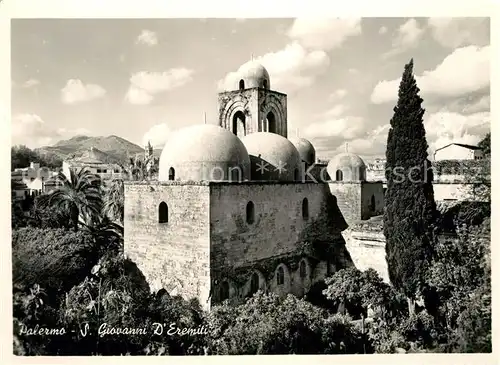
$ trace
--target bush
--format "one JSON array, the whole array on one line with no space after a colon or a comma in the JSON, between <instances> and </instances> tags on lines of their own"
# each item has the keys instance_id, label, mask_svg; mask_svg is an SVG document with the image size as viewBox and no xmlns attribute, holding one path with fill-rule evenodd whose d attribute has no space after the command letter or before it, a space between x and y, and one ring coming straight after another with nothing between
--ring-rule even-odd
<instances>
[{"instance_id":1,"label":"bush","mask_svg":"<svg viewBox=\"0 0 500 365\"><path fill-rule=\"evenodd\" d=\"M12 232L12 249L13 283L30 287L36 283L46 290L49 299L54 300L73 286L83 280L97 260L96 249L92 236L83 232L73 232L60 229L21 228Z\"/></svg>"},{"instance_id":2,"label":"bush","mask_svg":"<svg viewBox=\"0 0 500 365\"><path fill-rule=\"evenodd\" d=\"M216 308L207 315L207 325L209 329L210 351L215 354L300 354L339 353L354 353L362 351L361 341L358 333L351 324L350 319L342 316L327 317L324 311L303 300L290 295L283 299L273 293L265 294L258 292L244 304L233 308L225 304Z\"/></svg>"}]
</instances>

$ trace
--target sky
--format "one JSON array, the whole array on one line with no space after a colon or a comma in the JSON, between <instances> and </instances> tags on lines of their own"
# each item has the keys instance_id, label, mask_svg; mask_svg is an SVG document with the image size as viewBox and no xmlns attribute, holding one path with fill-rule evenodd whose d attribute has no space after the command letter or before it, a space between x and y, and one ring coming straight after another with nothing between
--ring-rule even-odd
<instances>
[{"instance_id":1,"label":"sky","mask_svg":"<svg viewBox=\"0 0 500 365\"><path fill-rule=\"evenodd\" d=\"M384 156L390 120L396 103L399 81L406 63L413 57L415 75L426 109L424 120L430 152L451 142L477 144L490 129L490 20L486 18L292 18L277 19L256 18L252 19L15 19L11 21L12 143L26 145L32 148L48 145L78 135L103 136L116 135L142 146L149 141L160 149L172 132L185 126L203 123L205 112L207 123L217 124L217 93L223 90L232 73L252 58L260 62L269 72L272 89L287 94L289 136L297 134L312 141L319 158L328 159L347 149L368 159Z\"/></svg>"}]
</instances>

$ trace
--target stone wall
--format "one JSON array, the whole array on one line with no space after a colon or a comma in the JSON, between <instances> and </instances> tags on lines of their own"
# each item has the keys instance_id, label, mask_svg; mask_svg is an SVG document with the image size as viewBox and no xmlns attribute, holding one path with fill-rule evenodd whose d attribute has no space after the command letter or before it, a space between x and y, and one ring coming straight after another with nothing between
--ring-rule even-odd
<instances>
[{"instance_id":1,"label":"stone wall","mask_svg":"<svg viewBox=\"0 0 500 365\"><path fill-rule=\"evenodd\" d=\"M433 183L434 195L435 200L438 201L456 200L461 201L481 201L481 194L474 194L474 190L477 190L479 193L480 188L477 184L454 182L441 181Z\"/></svg>"},{"instance_id":2,"label":"stone wall","mask_svg":"<svg viewBox=\"0 0 500 365\"><path fill-rule=\"evenodd\" d=\"M382 231L360 230L357 228L352 229L350 228L342 232L342 234L346 243L346 247L356 268L363 271L369 268L373 268L381 276L384 281L389 282L389 279L387 266L385 248L385 237Z\"/></svg>"},{"instance_id":3,"label":"stone wall","mask_svg":"<svg viewBox=\"0 0 500 365\"><path fill-rule=\"evenodd\" d=\"M336 254L344 244L340 231L346 227L345 223L337 210L331 208L332 200L327 185L310 183L244 183L240 184L214 183L211 186L210 211L211 239L211 263L213 280L220 284L225 281L230 282L230 293L238 300L249 294L251 287L251 276L255 271L259 276L259 288L283 294L292 292L301 296L314 281L324 278L327 270L332 270L337 265ZM247 205L250 201L254 205L254 223L247 222ZM280 266L285 270L284 284L277 285L277 271ZM304 278L300 276L300 260L305 260L307 274ZM302 208L305 197L308 203L308 216L304 218Z\"/></svg>"},{"instance_id":4,"label":"stone wall","mask_svg":"<svg viewBox=\"0 0 500 365\"><path fill-rule=\"evenodd\" d=\"M336 198L337 204L343 216L347 223L361 219L362 210L361 205L362 200L361 193L361 182L352 182L340 181L338 182L332 182L328 184L331 192Z\"/></svg>"},{"instance_id":5,"label":"stone wall","mask_svg":"<svg viewBox=\"0 0 500 365\"><path fill-rule=\"evenodd\" d=\"M136 263L145 276L153 292L163 288L173 295L182 295L185 299L198 298L202 306L207 307L210 289L210 272L209 261L210 255L209 188L208 184L180 183L176 182L164 183L133 183L127 182L125 187L124 249L125 255ZM159 205L163 200L168 206L168 223L159 223Z\"/></svg>"},{"instance_id":6,"label":"stone wall","mask_svg":"<svg viewBox=\"0 0 500 365\"><path fill-rule=\"evenodd\" d=\"M361 195L361 219L368 219L371 217L383 214L384 208L384 195L383 186L382 182L363 182L361 185L362 192ZM372 195L374 198L374 203L375 201L374 209L372 209Z\"/></svg>"}]
</instances>

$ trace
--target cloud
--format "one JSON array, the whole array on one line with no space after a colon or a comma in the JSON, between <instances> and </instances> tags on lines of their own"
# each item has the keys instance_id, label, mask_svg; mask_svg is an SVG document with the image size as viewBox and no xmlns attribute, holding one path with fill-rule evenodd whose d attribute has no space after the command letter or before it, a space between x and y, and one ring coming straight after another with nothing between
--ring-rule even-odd
<instances>
[{"instance_id":1,"label":"cloud","mask_svg":"<svg viewBox=\"0 0 500 365\"><path fill-rule=\"evenodd\" d=\"M454 97L478 91L490 85L490 46L481 47L471 46L456 49L441 62L434 70L428 71L424 71L421 76L417 76L416 80L423 96L434 95L449 97ZM397 100L400 79L389 81L385 80L378 83L375 87L372 93L371 98L372 103L379 104Z\"/></svg>"},{"instance_id":2,"label":"cloud","mask_svg":"<svg viewBox=\"0 0 500 365\"><path fill-rule=\"evenodd\" d=\"M155 32L148 30L142 30L141 34L137 37L136 42L138 44L144 44L149 46L153 46L158 44L158 40L157 35Z\"/></svg>"},{"instance_id":3,"label":"cloud","mask_svg":"<svg viewBox=\"0 0 500 365\"><path fill-rule=\"evenodd\" d=\"M32 78L26 81L22 84L22 87L27 88L31 88L39 85L40 83L40 81Z\"/></svg>"},{"instance_id":4,"label":"cloud","mask_svg":"<svg viewBox=\"0 0 500 365\"><path fill-rule=\"evenodd\" d=\"M424 27L420 27L419 23L413 18L407 21L398 28L396 36L393 41L391 50L387 52L382 55L383 58L388 58L405 51L408 49L416 47L421 39L425 31Z\"/></svg>"},{"instance_id":5,"label":"cloud","mask_svg":"<svg viewBox=\"0 0 500 365\"><path fill-rule=\"evenodd\" d=\"M35 114L27 114L18 114L12 118L12 140L13 144L22 144L31 148L35 148L52 144L58 140L64 138L69 138L76 135L89 135L91 132L83 128L74 129L60 128L56 130L47 125L41 117Z\"/></svg>"},{"instance_id":6,"label":"cloud","mask_svg":"<svg viewBox=\"0 0 500 365\"><path fill-rule=\"evenodd\" d=\"M68 104L75 104L103 97L106 93L105 89L99 85L95 84L84 84L81 80L77 79L69 79L66 85L61 91L61 96L63 103Z\"/></svg>"},{"instance_id":7,"label":"cloud","mask_svg":"<svg viewBox=\"0 0 500 365\"><path fill-rule=\"evenodd\" d=\"M348 108L344 105L342 104L338 104L334 106L326 111L327 112L322 113L322 116L327 117L338 117L342 115L346 112Z\"/></svg>"},{"instance_id":8,"label":"cloud","mask_svg":"<svg viewBox=\"0 0 500 365\"><path fill-rule=\"evenodd\" d=\"M384 124L386 125L379 126L365 136L352 139L348 142L348 148L350 152L366 156L383 155L386 149L388 132L390 128L390 124ZM341 144L337 148L334 153L341 153L345 151L345 144Z\"/></svg>"},{"instance_id":9,"label":"cloud","mask_svg":"<svg viewBox=\"0 0 500 365\"><path fill-rule=\"evenodd\" d=\"M162 123L155 125L148 130L144 135L141 143L145 146L149 141L154 148L163 148L171 132L171 130L166 123Z\"/></svg>"},{"instance_id":10,"label":"cloud","mask_svg":"<svg viewBox=\"0 0 500 365\"><path fill-rule=\"evenodd\" d=\"M329 100L331 101L343 99L347 94L347 90L343 89L339 89L337 90L331 94L330 93Z\"/></svg>"},{"instance_id":11,"label":"cloud","mask_svg":"<svg viewBox=\"0 0 500 365\"><path fill-rule=\"evenodd\" d=\"M380 26L378 33L382 35L383 34L387 33L388 29L386 26L382 26L381 28Z\"/></svg>"},{"instance_id":12,"label":"cloud","mask_svg":"<svg viewBox=\"0 0 500 365\"><path fill-rule=\"evenodd\" d=\"M355 68L349 68L348 71L349 73L354 75L360 73L358 72L360 71Z\"/></svg>"},{"instance_id":13,"label":"cloud","mask_svg":"<svg viewBox=\"0 0 500 365\"><path fill-rule=\"evenodd\" d=\"M428 25L435 40L444 47L455 48L468 45L484 46L490 43L490 23L489 18L480 18L475 17L471 18L428 18Z\"/></svg>"},{"instance_id":14,"label":"cloud","mask_svg":"<svg viewBox=\"0 0 500 365\"><path fill-rule=\"evenodd\" d=\"M361 34L361 22L359 18L341 19L304 19L300 18L295 20L287 32L290 42L283 48L277 51L268 53L254 59L262 64L272 76L271 85L273 89L290 93L302 88L311 86L317 77L326 71L330 63L330 59L326 51L342 46L348 37ZM236 71L229 73L218 82L218 87L220 91L236 90L238 75L248 64L250 60Z\"/></svg>"},{"instance_id":15,"label":"cloud","mask_svg":"<svg viewBox=\"0 0 500 365\"><path fill-rule=\"evenodd\" d=\"M323 121L312 123L305 128L304 133L307 137L312 138L318 137L322 138L333 137L342 137L346 139L352 139L357 137L363 133L364 123L364 119L356 116L346 116L340 118L330 119Z\"/></svg>"},{"instance_id":16,"label":"cloud","mask_svg":"<svg viewBox=\"0 0 500 365\"><path fill-rule=\"evenodd\" d=\"M174 68L164 72L153 72L143 71L133 74L130 78L130 85L125 97L131 104L149 104L153 99L154 95L163 92L180 87L191 81L194 71L186 68Z\"/></svg>"},{"instance_id":17,"label":"cloud","mask_svg":"<svg viewBox=\"0 0 500 365\"><path fill-rule=\"evenodd\" d=\"M490 95L478 94L480 95L469 95L455 99L448 103L444 106L447 110L451 112L455 112L463 114L471 114L481 112L490 111L490 106L491 100ZM439 105L439 101L436 101L434 109L439 110L443 109L443 104ZM427 110L431 110L428 107Z\"/></svg>"},{"instance_id":18,"label":"cloud","mask_svg":"<svg viewBox=\"0 0 500 365\"><path fill-rule=\"evenodd\" d=\"M261 63L268 71L271 76L271 87L275 90L282 90L288 92L292 92L298 89L312 85L316 77L325 71L330 64L330 60L327 54L323 51L308 51L298 43L295 42L288 45L283 49L276 52L271 52L255 59L255 62ZM224 77L218 84L219 90L234 90L237 84L239 78L239 74L251 61L243 65L235 72L231 72Z\"/></svg>"},{"instance_id":19,"label":"cloud","mask_svg":"<svg viewBox=\"0 0 500 365\"><path fill-rule=\"evenodd\" d=\"M426 135L431 151L453 142L473 144L478 143L491 128L491 117L490 112L481 112L467 115L443 110L429 115L424 122L426 131Z\"/></svg>"},{"instance_id":20,"label":"cloud","mask_svg":"<svg viewBox=\"0 0 500 365\"><path fill-rule=\"evenodd\" d=\"M300 42L305 47L314 49L327 50L340 47L348 37L355 36L361 34L361 18L322 18L318 19L312 18L297 18L294 22L288 32L289 37Z\"/></svg>"}]
</instances>

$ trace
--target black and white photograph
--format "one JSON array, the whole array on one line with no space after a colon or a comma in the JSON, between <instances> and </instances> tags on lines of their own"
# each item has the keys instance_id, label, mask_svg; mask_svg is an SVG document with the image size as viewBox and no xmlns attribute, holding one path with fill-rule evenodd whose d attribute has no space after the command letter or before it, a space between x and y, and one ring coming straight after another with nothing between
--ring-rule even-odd
<instances>
[{"instance_id":1,"label":"black and white photograph","mask_svg":"<svg viewBox=\"0 0 500 365\"><path fill-rule=\"evenodd\" d=\"M51 356L267 355L492 354L491 213L491 69L493 61L491 17L469 16L340 17L326 10L321 17L235 17L166 17L142 18L36 17L10 19L10 258L12 311L10 350L14 357Z\"/></svg>"}]
</instances>

